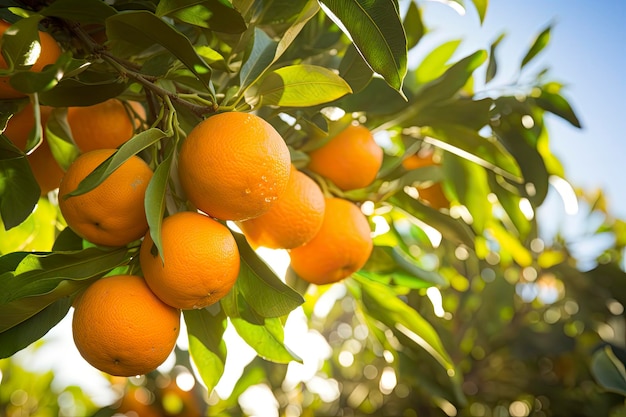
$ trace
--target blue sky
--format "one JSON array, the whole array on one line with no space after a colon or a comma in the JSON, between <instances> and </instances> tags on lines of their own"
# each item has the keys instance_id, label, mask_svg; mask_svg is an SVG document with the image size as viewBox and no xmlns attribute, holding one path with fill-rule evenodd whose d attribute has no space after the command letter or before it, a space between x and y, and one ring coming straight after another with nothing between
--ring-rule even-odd
<instances>
[{"instance_id":1,"label":"blue sky","mask_svg":"<svg viewBox=\"0 0 626 417\"><path fill-rule=\"evenodd\" d=\"M565 167L567 177L574 185L589 189L602 188L608 197L610 210L619 217L626 218L626 168L625 155L623 101L626 96L626 82L624 74L626 67L626 26L622 23L626 17L626 0L608 0L596 2L588 0L491 0L484 23L480 25L478 17L469 0L465 0L467 12L463 17L446 5L432 1L421 1L425 23L431 31L424 40L425 46L438 44L447 39L464 39L458 53L460 57L481 48L487 49L500 33L507 33L497 50L500 75L495 81L506 81L513 78L525 53L536 35L553 22L550 43L540 56L529 65L529 69L549 68L549 78L562 83L566 86L562 93L570 102L582 123L583 129L575 129L554 116L548 120L553 150Z\"/></svg>"}]
</instances>

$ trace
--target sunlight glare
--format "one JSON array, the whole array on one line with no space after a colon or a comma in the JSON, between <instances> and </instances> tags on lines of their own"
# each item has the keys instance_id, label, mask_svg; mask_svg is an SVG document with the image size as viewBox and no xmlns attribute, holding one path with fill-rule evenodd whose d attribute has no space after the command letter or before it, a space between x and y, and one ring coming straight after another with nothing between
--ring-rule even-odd
<instances>
[{"instance_id":1,"label":"sunlight glare","mask_svg":"<svg viewBox=\"0 0 626 417\"><path fill-rule=\"evenodd\" d=\"M557 191L563 202L566 214L570 215L574 215L578 213L578 200L575 192L569 182L562 178L554 175L549 177L549 182L554 188Z\"/></svg>"},{"instance_id":2,"label":"sunlight glare","mask_svg":"<svg viewBox=\"0 0 626 417\"><path fill-rule=\"evenodd\" d=\"M397 384L397 378L395 372L393 368L388 366L384 368L381 377L379 381L379 389L385 396L391 393Z\"/></svg>"},{"instance_id":3,"label":"sunlight glare","mask_svg":"<svg viewBox=\"0 0 626 417\"><path fill-rule=\"evenodd\" d=\"M278 409L279 405L278 402L270 388L265 384L252 385L239 396L238 401L243 411L246 415L257 416L278 417L279 415Z\"/></svg>"},{"instance_id":4,"label":"sunlight glare","mask_svg":"<svg viewBox=\"0 0 626 417\"><path fill-rule=\"evenodd\" d=\"M445 311L443 307L443 303L442 296L440 290L436 287L429 287L426 291L426 295L430 300L433 306L434 313L436 316L441 318L445 316Z\"/></svg>"}]
</instances>

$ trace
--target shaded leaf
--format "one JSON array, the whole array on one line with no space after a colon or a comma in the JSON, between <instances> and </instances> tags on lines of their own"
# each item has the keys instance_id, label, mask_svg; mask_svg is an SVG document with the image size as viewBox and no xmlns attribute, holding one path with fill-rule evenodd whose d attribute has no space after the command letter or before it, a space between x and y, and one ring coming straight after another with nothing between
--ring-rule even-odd
<instances>
[{"instance_id":1,"label":"shaded leaf","mask_svg":"<svg viewBox=\"0 0 626 417\"><path fill-rule=\"evenodd\" d=\"M71 305L71 300L68 296L59 299L48 306L35 315L15 326L1 333L0 334L0 358L7 358L41 338L67 315Z\"/></svg>"},{"instance_id":2,"label":"shaded leaf","mask_svg":"<svg viewBox=\"0 0 626 417\"><path fill-rule=\"evenodd\" d=\"M35 14L27 18L21 19L11 25L11 29L4 32L1 39L2 41L2 55L8 65L8 72L17 69L29 69L37 60L41 51L38 27L39 23L43 16ZM0 75L4 71L0 68Z\"/></svg>"},{"instance_id":3,"label":"shaded leaf","mask_svg":"<svg viewBox=\"0 0 626 417\"><path fill-rule=\"evenodd\" d=\"M574 126L578 128L582 127L579 120L568 101L561 95L557 92L551 92L549 86L541 87L539 95L535 99L536 104L543 109L556 115L567 121Z\"/></svg>"},{"instance_id":4,"label":"shaded leaf","mask_svg":"<svg viewBox=\"0 0 626 417\"><path fill-rule=\"evenodd\" d=\"M349 85L339 76L328 68L302 64L283 67L269 73L262 79L257 93L261 98L261 102L266 105L274 105L292 107L304 107L313 106L329 102L337 99L352 91Z\"/></svg>"},{"instance_id":5,"label":"shaded leaf","mask_svg":"<svg viewBox=\"0 0 626 417\"><path fill-rule=\"evenodd\" d=\"M40 196L40 189L33 175L29 164L24 154L16 147L3 135L0 138L0 216L5 229L8 230L22 223L32 212Z\"/></svg>"},{"instance_id":6,"label":"shaded leaf","mask_svg":"<svg viewBox=\"0 0 626 417\"><path fill-rule=\"evenodd\" d=\"M606 346L602 349L600 349L593 354L591 360L591 371L598 382L605 390L626 396L626 371L624 365L614 354L610 346Z\"/></svg>"},{"instance_id":7,"label":"shaded leaf","mask_svg":"<svg viewBox=\"0 0 626 417\"><path fill-rule=\"evenodd\" d=\"M485 79L486 84L493 79L496 75L497 71L497 61L495 53L496 53L496 48L504 38L506 34L502 33L491 45L490 47L489 60L486 72Z\"/></svg>"},{"instance_id":8,"label":"shaded leaf","mask_svg":"<svg viewBox=\"0 0 626 417\"><path fill-rule=\"evenodd\" d=\"M339 74L349 85L353 92L356 92L361 90L369 83L373 76L373 73L371 69L353 45L349 45L339 65Z\"/></svg>"},{"instance_id":9,"label":"shaded leaf","mask_svg":"<svg viewBox=\"0 0 626 417\"><path fill-rule=\"evenodd\" d=\"M85 24L93 23L98 24L102 24L109 17L117 13L115 9L106 3L99 0L57 0L52 3L40 11L42 15L50 17L56 17Z\"/></svg>"},{"instance_id":10,"label":"shaded leaf","mask_svg":"<svg viewBox=\"0 0 626 417\"><path fill-rule=\"evenodd\" d=\"M416 2L410 2L408 9L403 22L407 40L407 49L409 50L418 44L426 30L423 23L420 10Z\"/></svg>"},{"instance_id":11,"label":"shaded leaf","mask_svg":"<svg viewBox=\"0 0 626 417\"><path fill-rule=\"evenodd\" d=\"M374 72L380 74L390 86L403 95L402 87L407 71L407 45L405 33L399 16L396 4L390 0L320 0L330 12L329 16L346 32Z\"/></svg>"}]
</instances>

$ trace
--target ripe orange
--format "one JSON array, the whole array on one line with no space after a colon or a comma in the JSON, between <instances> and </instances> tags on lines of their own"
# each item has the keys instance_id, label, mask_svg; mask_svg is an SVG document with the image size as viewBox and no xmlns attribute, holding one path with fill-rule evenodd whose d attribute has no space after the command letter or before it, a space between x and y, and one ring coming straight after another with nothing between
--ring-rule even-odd
<instances>
[{"instance_id":1,"label":"ripe orange","mask_svg":"<svg viewBox=\"0 0 626 417\"><path fill-rule=\"evenodd\" d=\"M419 199L436 209L449 208L450 206L450 202L447 198L443 190L441 183L438 182L431 185L417 187L419 195ZM431 151L428 152L413 154L403 160L401 165L407 170L411 170L434 165L439 165L436 155Z\"/></svg>"},{"instance_id":2,"label":"ripe orange","mask_svg":"<svg viewBox=\"0 0 626 417\"><path fill-rule=\"evenodd\" d=\"M82 107L69 107L67 113L67 120L71 130L74 142L82 152L86 152L97 149L115 149L130 139L141 126L146 117L145 108L138 102L128 101L129 108L121 101L117 99L110 99L95 105Z\"/></svg>"},{"instance_id":3,"label":"ripe orange","mask_svg":"<svg viewBox=\"0 0 626 417\"><path fill-rule=\"evenodd\" d=\"M80 182L99 165L116 151L110 149L90 151L81 155L70 166L61 182L59 192L59 206L64 217L68 224L77 234L95 244L107 246L122 246L142 237L148 228L144 206L145 191L152 176L151 168L139 157L133 156L124 163L96 188L84 194L65 198L67 194L76 190Z\"/></svg>"},{"instance_id":4,"label":"ripe orange","mask_svg":"<svg viewBox=\"0 0 626 417\"><path fill-rule=\"evenodd\" d=\"M305 244L315 236L321 227L324 215L325 201L323 193L318 185L309 177L292 166L291 172L286 191L267 212L258 217L238 223L248 240L253 246L262 246L275 249L291 249Z\"/></svg>"},{"instance_id":5,"label":"ripe orange","mask_svg":"<svg viewBox=\"0 0 626 417\"><path fill-rule=\"evenodd\" d=\"M63 170L55 160L45 136L45 130L43 141L27 158L33 174L41 189L41 194L43 195L59 187L60 182L64 174ZM4 133L15 145L23 151L25 150L29 134L35 125L33 106L29 103L26 107L14 115L9 121ZM52 108L44 106L40 106L42 129L44 128Z\"/></svg>"},{"instance_id":6,"label":"ripe orange","mask_svg":"<svg viewBox=\"0 0 626 417\"><path fill-rule=\"evenodd\" d=\"M383 156L383 150L374 140L372 133L365 126L352 124L338 134L323 146L309 153L310 160L308 166L310 170L330 180L342 190L351 190L366 187L374 181L382 164Z\"/></svg>"},{"instance_id":7,"label":"ripe orange","mask_svg":"<svg viewBox=\"0 0 626 417\"><path fill-rule=\"evenodd\" d=\"M39 32L39 37L41 49L39 56L30 69L30 71L41 72L46 65L54 64L61 54L62 52L59 46L52 36L45 32ZM6 77L0 77L0 99L17 98L26 96L27 95L15 89L10 85L8 76ZM6 31L11 25L11 24L5 21L0 21L0 36L3 36ZM7 69L8 66L3 56L0 53L0 69Z\"/></svg>"},{"instance_id":8,"label":"ripe orange","mask_svg":"<svg viewBox=\"0 0 626 417\"><path fill-rule=\"evenodd\" d=\"M84 291L75 307L72 321L73 337L77 348L84 359L96 368L111 375L122 376L134 376L151 372L164 362L173 349L180 330L180 311L164 303L154 295L141 277L129 275L118 275L100 279L92 284Z\"/></svg>"},{"instance_id":9,"label":"ripe orange","mask_svg":"<svg viewBox=\"0 0 626 417\"><path fill-rule=\"evenodd\" d=\"M373 248L373 243L370 233L370 227L366 218L357 206L347 200L339 198L327 198L324 220L321 228L317 235L306 244L290 251L291 267L301 278L311 283L319 285L337 282L347 277L360 269L367 261Z\"/></svg>"},{"instance_id":10,"label":"ripe orange","mask_svg":"<svg viewBox=\"0 0 626 417\"><path fill-rule=\"evenodd\" d=\"M181 148L179 158L179 175L182 188L191 202L202 211L218 219L240 221L256 217L266 212L286 189L290 171L290 153L280 134L265 120L253 114L237 112L227 112L212 116L198 124L189 134Z\"/></svg>"},{"instance_id":11,"label":"ripe orange","mask_svg":"<svg viewBox=\"0 0 626 417\"><path fill-rule=\"evenodd\" d=\"M140 250L140 263L146 281L154 293L167 304L180 309L204 308L218 301L228 293L236 281L240 266L239 251L235 240L228 228L217 221L203 214L195 212L178 212L164 219L161 232L163 259L153 248L153 241L147 232Z\"/></svg>"}]
</instances>

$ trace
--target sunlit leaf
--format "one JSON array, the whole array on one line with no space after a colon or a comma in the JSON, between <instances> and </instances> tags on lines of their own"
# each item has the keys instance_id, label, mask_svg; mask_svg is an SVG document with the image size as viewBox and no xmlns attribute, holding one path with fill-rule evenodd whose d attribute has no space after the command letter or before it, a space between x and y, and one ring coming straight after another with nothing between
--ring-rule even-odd
<instances>
[{"instance_id":1,"label":"sunlit leaf","mask_svg":"<svg viewBox=\"0 0 626 417\"><path fill-rule=\"evenodd\" d=\"M145 198L145 209L151 237L161 257L163 256L161 237L161 229L163 217L165 212L166 200L166 196L174 152L174 146L169 147L163 160L156 169L146 189Z\"/></svg>"},{"instance_id":2,"label":"sunlit leaf","mask_svg":"<svg viewBox=\"0 0 626 417\"><path fill-rule=\"evenodd\" d=\"M0 254L4 254L15 251L49 251L52 247L55 239L56 229L57 208L46 198L39 198L35 209L25 221L7 231L0 229Z\"/></svg>"},{"instance_id":3,"label":"sunlit leaf","mask_svg":"<svg viewBox=\"0 0 626 417\"><path fill-rule=\"evenodd\" d=\"M66 108L55 108L51 113L45 127L45 136L55 159L63 169L67 170L71 164L78 156L80 152L71 140L71 130L66 117L67 112Z\"/></svg>"},{"instance_id":4,"label":"sunlit leaf","mask_svg":"<svg viewBox=\"0 0 626 417\"><path fill-rule=\"evenodd\" d=\"M303 297L279 279L271 268L262 260L258 256L249 245L243 236L237 233L233 233L237 242L242 261L239 275L237 281L237 285L246 301L255 312L265 318L285 316L304 302Z\"/></svg>"},{"instance_id":5,"label":"sunlit leaf","mask_svg":"<svg viewBox=\"0 0 626 417\"><path fill-rule=\"evenodd\" d=\"M274 105L290 107L305 107L318 105L335 100L352 91L346 81L329 69L323 67L303 64L284 67L278 69L267 74L261 82L257 93L261 98L261 102L266 105Z\"/></svg>"},{"instance_id":6,"label":"sunlit leaf","mask_svg":"<svg viewBox=\"0 0 626 417\"><path fill-rule=\"evenodd\" d=\"M513 235L506 230L499 224L492 223L487 227L487 231L493 236L500 246L502 250L502 257L506 254L510 255L515 261L519 265L523 267L531 266L533 260L532 255L528 249Z\"/></svg>"},{"instance_id":7,"label":"sunlit leaf","mask_svg":"<svg viewBox=\"0 0 626 417\"><path fill-rule=\"evenodd\" d=\"M368 280L357 273L353 277L358 283L361 290L361 300L369 315L383 323L393 331L404 336L434 357L447 371L454 372L454 366L435 329L415 310L399 299L388 286Z\"/></svg>"},{"instance_id":8,"label":"sunlit leaf","mask_svg":"<svg viewBox=\"0 0 626 417\"><path fill-rule=\"evenodd\" d=\"M184 22L211 29L219 32L230 33L242 33L246 28L246 24L239 12L229 4L219 0L165 0L158 3L155 14L160 17L167 16L172 16Z\"/></svg>"},{"instance_id":9,"label":"sunlit leaf","mask_svg":"<svg viewBox=\"0 0 626 417\"><path fill-rule=\"evenodd\" d=\"M223 339L223 335L226 328L226 317L223 311L217 306L196 310L184 310L183 315L187 329L189 344L189 353L205 385L210 393L217 384L224 371L224 366L226 358L226 345Z\"/></svg>"},{"instance_id":10,"label":"sunlit leaf","mask_svg":"<svg viewBox=\"0 0 626 417\"><path fill-rule=\"evenodd\" d=\"M418 84L424 84L441 76L445 72L448 67L448 63L458 48L461 42L460 40L452 40L443 43L432 50L429 54L424 57L415 71L415 78Z\"/></svg>"},{"instance_id":11,"label":"sunlit leaf","mask_svg":"<svg viewBox=\"0 0 626 417\"><path fill-rule=\"evenodd\" d=\"M43 16L35 14L27 18L21 19L11 25L11 30L5 31L2 36L2 55L8 65L9 70L14 69L29 69L37 60L42 49L34 46L40 44L38 29L39 23ZM0 74L3 72L0 68Z\"/></svg>"},{"instance_id":12,"label":"sunlit leaf","mask_svg":"<svg viewBox=\"0 0 626 417\"><path fill-rule=\"evenodd\" d=\"M480 20L481 23L484 23L485 16L487 11L488 7L489 0L472 0L473 3L478 13Z\"/></svg>"},{"instance_id":13,"label":"sunlit leaf","mask_svg":"<svg viewBox=\"0 0 626 417\"><path fill-rule=\"evenodd\" d=\"M521 63L521 67L523 67L527 64L541 52L547 45L550 39L551 29L551 25L550 25L542 31L535 39L533 43L524 57Z\"/></svg>"},{"instance_id":14,"label":"sunlit leaf","mask_svg":"<svg viewBox=\"0 0 626 417\"><path fill-rule=\"evenodd\" d=\"M389 85L402 94L402 87L407 70L407 47L406 38L396 5L392 1L386 0L321 0L330 16L350 37L373 71L381 75Z\"/></svg>"}]
</instances>

